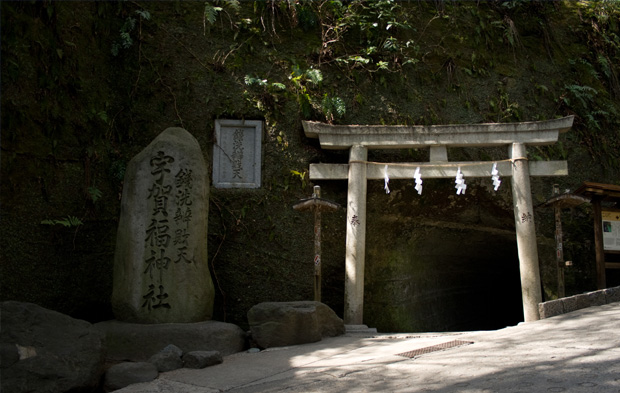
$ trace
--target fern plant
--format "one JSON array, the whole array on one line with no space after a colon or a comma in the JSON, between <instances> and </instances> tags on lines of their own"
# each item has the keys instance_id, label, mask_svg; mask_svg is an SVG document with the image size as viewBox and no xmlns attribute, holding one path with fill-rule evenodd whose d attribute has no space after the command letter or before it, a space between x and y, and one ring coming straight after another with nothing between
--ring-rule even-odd
<instances>
[{"instance_id":1,"label":"fern plant","mask_svg":"<svg viewBox=\"0 0 620 393\"><path fill-rule=\"evenodd\" d=\"M135 28L137 20L134 17L128 16L125 20L122 26L119 31L120 36L120 40L116 41L112 44L111 50L112 56L118 56L120 48L126 49L130 48L133 44L133 40L131 36L132 32ZM149 20L151 16L149 12L145 10L136 10L135 12L141 20Z\"/></svg>"},{"instance_id":2,"label":"fern plant","mask_svg":"<svg viewBox=\"0 0 620 393\"><path fill-rule=\"evenodd\" d=\"M345 103L343 99L337 96L331 97L327 94L325 94L322 100L321 104L321 108L328 122L332 123L334 119L343 117L346 112L346 107Z\"/></svg>"},{"instance_id":3,"label":"fern plant","mask_svg":"<svg viewBox=\"0 0 620 393\"><path fill-rule=\"evenodd\" d=\"M207 35L206 34L207 28L207 21L209 24L209 26L214 25L220 12L225 11L223 7L214 4L221 4L226 6L236 12L238 12L240 8L240 4L238 0L226 0L221 2L219 1L211 2L213 1L208 1L205 3L205 7L203 15L203 34Z\"/></svg>"},{"instance_id":4,"label":"fern plant","mask_svg":"<svg viewBox=\"0 0 620 393\"><path fill-rule=\"evenodd\" d=\"M90 197L93 203L95 203L101 198L103 194L101 190L96 187L92 186L93 187L88 187L88 194Z\"/></svg>"},{"instance_id":5,"label":"fern plant","mask_svg":"<svg viewBox=\"0 0 620 393\"><path fill-rule=\"evenodd\" d=\"M78 218L74 216L68 216L61 219L49 219L43 220L42 219L41 224L46 225L61 225L65 227L77 227L84 224L83 223L79 218Z\"/></svg>"},{"instance_id":6,"label":"fern plant","mask_svg":"<svg viewBox=\"0 0 620 393\"><path fill-rule=\"evenodd\" d=\"M311 98L308 87L311 86L319 86L323 80L323 76L320 70L311 68L309 69L303 70L297 65L293 65L291 74L289 75L289 79L292 83L296 92L300 110L302 114L305 118L311 118L311 111L312 107Z\"/></svg>"},{"instance_id":7,"label":"fern plant","mask_svg":"<svg viewBox=\"0 0 620 393\"><path fill-rule=\"evenodd\" d=\"M561 97L564 103L569 106L571 105L571 101L570 97L573 97L580 104L583 109L588 109L594 97L598 94L597 90L589 86L585 86L575 84L571 85L565 85L564 87L566 90L568 92Z\"/></svg>"}]
</instances>

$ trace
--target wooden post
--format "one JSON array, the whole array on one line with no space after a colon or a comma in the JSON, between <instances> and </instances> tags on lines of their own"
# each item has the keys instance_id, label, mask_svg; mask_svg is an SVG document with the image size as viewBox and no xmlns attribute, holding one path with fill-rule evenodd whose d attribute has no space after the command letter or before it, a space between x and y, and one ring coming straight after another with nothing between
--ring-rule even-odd
<instances>
[{"instance_id":1,"label":"wooden post","mask_svg":"<svg viewBox=\"0 0 620 393\"><path fill-rule=\"evenodd\" d=\"M314 257L313 261L314 267L314 300L321 302L321 272L322 268L321 253L321 211L332 211L340 208L339 204L320 198L321 193L320 186L316 185L313 189L313 194L311 198L302 200L292 207L296 210L302 211L311 210L314 212Z\"/></svg>"},{"instance_id":2,"label":"wooden post","mask_svg":"<svg viewBox=\"0 0 620 393\"><path fill-rule=\"evenodd\" d=\"M367 183L367 165L358 161L367 161L367 148L362 146L351 146L348 181L346 239L345 270L345 288L344 323L348 325L361 325L363 321L364 279L365 253L366 213Z\"/></svg>"},{"instance_id":3,"label":"wooden post","mask_svg":"<svg viewBox=\"0 0 620 393\"><path fill-rule=\"evenodd\" d=\"M315 253L314 260L314 300L320 302L321 300L321 209L317 206L314 210L315 220L314 231L315 235L314 240L314 249ZM314 191L313 198L320 198L320 186L316 185L318 186L314 186Z\"/></svg>"},{"instance_id":4,"label":"wooden post","mask_svg":"<svg viewBox=\"0 0 620 393\"><path fill-rule=\"evenodd\" d=\"M562 298L565 297L564 268L565 265L563 253L563 235L561 217L561 204L557 201L554 205L555 225L556 253L556 262L557 278L558 298ZM553 193L555 196L559 195L559 187L556 183L553 187Z\"/></svg>"},{"instance_id":5,"label":"wooden post","mask_svg":"<svg viewBox=\"0 0 620 393\"><path fill-rule=\"evenodd\" d=\"M606 289L606 271L605 256L603 238L602 218L601 199L597 196L593 196L591 202L593 207L594 225L595 250L596 258L597 282L597 289Z\"/></svg>"},{"instance_id":6,"label":"wooden post","mask_svg":"<svg viewBox=\"0 0 620 393\"><path fill-rule=\"evenodd\" d=\"M536 235L535 231L534 212L531 194L530 178L526 146L521 143L513 143L510 149L510 155L513 160L512 179L512 190L514 210L517 243L520 271L524 320L526 322L540 319L538 305L542 300Z\"/></svg>"}]
</instances>

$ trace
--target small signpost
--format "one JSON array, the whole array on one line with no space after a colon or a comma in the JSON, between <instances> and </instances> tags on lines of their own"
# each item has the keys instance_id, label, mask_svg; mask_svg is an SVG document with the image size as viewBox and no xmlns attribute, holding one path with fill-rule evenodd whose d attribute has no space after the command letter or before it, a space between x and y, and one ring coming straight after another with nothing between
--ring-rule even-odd
<instances>
[{"instance_id":1,"label":"small signpost","mask_svg":"<svg viewBox=\"0 0 620 393\"><path fill-rule=\"evenodd\" d=\"M620 269L620 262L617 262L618 254L620 254L620 210L616 209L620 201L620 186L611 184L606 184L590 182L584 182L574 193L591 199L594 217L594 231L597 272L597 285L599 289L607 288L606 269ZM614 261L606 261L606 256Z\"/></svg>"},{"instance_id":2,"label":"small signpost","mask_svg":"<svg viewBox=\"0 0 620 393\"><path fill-rule=\"evenodd\" d=\"M575 207L583 203L589 203L590 199L569 193L560 194L559 185L555 184L553 186L553 197L544 203L545 207L554 207L555 223L556 257L557 267L556 265L558 286L558 298L562 298L565 297L565 290L564 269L566 266L570 266L571 261L564 261L563 240L563 235L561 215L562 209Z\"/></svg>"},{"instance_id":3,"label":"small signpost","mask_svg":"<svg viewBox=\"0 0 620 393\"><path fill-rule=\"evenodd\" d=\"M315 251L314 260L314 300L321 302L321 213L339 209L341 206L337 203L320 198L320 186L314 186L312 198L300 200L297 204L293 205L293 209L300 211L314 211L315 220L314 225L314 247Z\"/></svg>"}]
</instances>

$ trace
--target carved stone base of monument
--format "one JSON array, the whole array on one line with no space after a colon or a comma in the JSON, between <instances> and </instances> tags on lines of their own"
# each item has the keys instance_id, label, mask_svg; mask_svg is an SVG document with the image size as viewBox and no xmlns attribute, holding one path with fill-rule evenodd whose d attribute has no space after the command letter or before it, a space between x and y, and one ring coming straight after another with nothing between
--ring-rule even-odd
<instances>
[{"instance_id":1,"label":"carved stone base of monument","mask_svg":"<svg viewBox=\"0 0 620 393\"><path fill-rule=\"evenodd\" d=\"M105 334L104 345L108 361L146 361L172 343L185 353L195 351L217 351L223 356L229 355L244 350L246 343L246 333L239 327L233 324L215 321L207 321L192 323L143 324L129 323L112 320L98 323L93 326Z\"/></svg>"},{"instance_id":2,"label":"carved stone base of monument","mask_svg":"<svg viewBox=\"0 0 620 393\"><path fill-rule=\"evenodd\" d=\"M214 298L214 289L208 266L207 241L208 193L208 172L201 149L196 139L187 131L181 128L168 128L129 162L126 171L123 190L114 264L112 306L116 318L121 321L141 323L180 323L204 321L211 318Z\"/></svg>"}]
</instances>

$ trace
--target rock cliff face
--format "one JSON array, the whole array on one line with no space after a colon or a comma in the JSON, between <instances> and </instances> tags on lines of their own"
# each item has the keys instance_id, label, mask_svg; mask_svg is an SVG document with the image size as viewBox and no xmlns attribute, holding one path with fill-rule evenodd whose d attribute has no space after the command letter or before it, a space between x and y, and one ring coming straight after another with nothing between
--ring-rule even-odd
<instances>
[{"instance_id":1,"label":"rock cliff face","mask_svg":"<svg viewBox=\"0 0 620 393\"><path fill-rule=\"evenodd\" d=\"M213 318L247 327L246 312L260 302L312 299L313 281L313 218L290 207L313 192L307 173L309 162L346 163L347 152L321 150L316 141L303 137L302 119L347 124L454 124L540 120L575 114L574 128L553 146L530 146L529 160L568 160L570 177L533 180L534 204L543 203L555 182L563 189L575 189L583 180L617 183L620 166L619 45L618 4L613 2L343 2L278 1L217 5L210 2L33 2L0 2L2 23L2 186L0 190L2 205L0 298L34 302L91 322L111 319L112 274L125 167L130 159L167 127L184 127L197 139L207 163L211 163L215 118L264 120L262 188L251 190L212 190L209 204L208 259L216 291ZM490 179L468 180L467 195L457 199L451 181L424 182L424 194L417 198L412 182L392 182L387 196L380 181L368 182L367 323L387 330L483 328L473 325L472 315L495 314L483 299L505 299L513 305L512 288L516 279L511 196L505 182L496 195L490 188ZM565 254L574 266L566 271L567 295L594 289L591 217L587 206L564 212ZM323 301L342 317L344 281L344 211L323 216ZM535 210L545 297L550 300L556 293L552 211ZM385 162L429 161L428 149L371 152L369 160ZM506 159L506 149L454 149L447 151L450 161ZM346 206L346 181L320 183L324 197ZM518 307L506 306L511 312L488 326L511 323L520 318ZM389 306L391 316L382 322L383 311Z\"/></svg>"}]
</instances>

